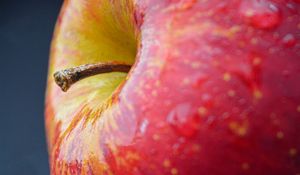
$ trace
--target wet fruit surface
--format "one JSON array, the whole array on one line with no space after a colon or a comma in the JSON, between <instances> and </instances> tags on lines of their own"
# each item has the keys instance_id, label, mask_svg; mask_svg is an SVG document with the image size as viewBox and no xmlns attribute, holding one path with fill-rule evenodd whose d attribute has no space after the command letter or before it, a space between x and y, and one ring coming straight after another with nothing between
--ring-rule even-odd
<instances>
[{"instance_id":1,"label":"wet fruit surface","mask_svg":"<svg viewBox=\"0 0 300 175\"><path fill-rule=\"evenodd\" d=\"M66 1L60 17L52 46L46 108L46 121L52 174L78 174L159 175L167 174L174 175L229 175L251 174L260 175L298 175L300 171L300 59L300 3L294 0L283 1L273 0L234 0L228 1L214 0L206 1L180 0L168 1L156 0L122 1L90 0L88 1ZM114 73L92 77L75 85L66 93L61 92L51 78L54 71L75 65L107 60L134 62L135 50L138 46L135 66L124 81L126 74ZM102 4L109 13L105 15L98 10Z\"/></svg>"}]
</instances>

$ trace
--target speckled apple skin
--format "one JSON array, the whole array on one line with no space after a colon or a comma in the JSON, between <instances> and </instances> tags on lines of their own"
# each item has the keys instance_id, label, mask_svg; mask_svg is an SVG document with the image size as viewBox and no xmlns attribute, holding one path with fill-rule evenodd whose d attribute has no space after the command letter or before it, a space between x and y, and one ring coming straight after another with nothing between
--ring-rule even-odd
<instances>
[{"instance_id":1,"label":"speckled apple skin","mask_svg":"<svg viewBox=\"0 0 300 175\"><path fill-rule=\"evenodd\" d=\"M65 2L58 20L52 44L46 100L46 127L48 139L51 175L75 174L93 175L300 175L300 4L297 0L134 0L73 0ZM100 75L78 82L65 94L54 83L52 75L55 71L78 65L111 60L134 63L134 67L128 75L121 73L113 73Z\"/></svg>"}]
</instances>

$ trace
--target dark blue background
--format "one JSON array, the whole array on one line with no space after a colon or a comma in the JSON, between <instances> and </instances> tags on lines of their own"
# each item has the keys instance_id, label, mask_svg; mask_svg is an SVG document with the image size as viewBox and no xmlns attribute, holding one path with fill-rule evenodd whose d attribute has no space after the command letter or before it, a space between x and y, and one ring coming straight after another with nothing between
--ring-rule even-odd
<instances>
[{"instance_id":1,"label":"dark blue background","mask_svg":"<svg viewBox=\"0 0 300 175\"><path fill-rule=\"evenodd\" d=\"M49 174L48 159L44 127L44 95L46 82L49 48L54 26L62 1L54 0L0 0L0 175L45 175Z\"/></svg>"}]
</instances>

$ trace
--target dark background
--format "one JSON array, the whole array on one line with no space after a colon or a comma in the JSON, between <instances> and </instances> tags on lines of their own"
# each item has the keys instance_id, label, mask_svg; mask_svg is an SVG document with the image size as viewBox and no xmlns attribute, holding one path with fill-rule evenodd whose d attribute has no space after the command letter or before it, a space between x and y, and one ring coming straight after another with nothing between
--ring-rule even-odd
<instances>
[{"instance_id":1,"label":"dark background","mask_svg":"<svg viewBox=\"0 0 300 175\"><path fill-rule=\"evenodd\" d=\"M50 43L55 23L62 1L56 0L0 0L0 175L45 175L49 174L48 159L44 127L44 95L45 91Z\"/></svg>"}]
</instances>

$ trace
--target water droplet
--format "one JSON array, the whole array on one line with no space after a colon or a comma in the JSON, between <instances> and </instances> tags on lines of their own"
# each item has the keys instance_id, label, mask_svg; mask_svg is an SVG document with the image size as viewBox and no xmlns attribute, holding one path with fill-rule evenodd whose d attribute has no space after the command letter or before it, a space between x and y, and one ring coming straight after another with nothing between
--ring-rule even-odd
<instances>
[{"instance_id":1,"label":"water droplet","mask_svg":"<svg viewBox=\"0 0 300 175\"><path fill-rule=\"evenodd\" d=\"M291 34L289 34L285 35L282 39L282 42L285 46L290 47L291 47L295 46L296 42L297 42L295 37Z\"/></svg>"},{"instance_id":2,"label":"water droplet","mask_svg":"<svg viewBox=\"0 0 300 175\"><path fill-rule=\"evenodd\" d=\"M192 110L192 108L191 104L187 103L183 103L178 105L168 114L167 119L167 121L179 134L184 136L187 137L193 137L197 132L199 128L199 122L200 118L197 114L197 111Z\"/></svg>"},{"instance_id":3,"label":"water droplet","mask_svg":"<svg viewBox=\"0 0 300 175\"><path fill-rule=\"evenodd\" d=\"M284 77L288 78L291 74L289 70L283 70L282 73Z\"/></svg>"},{"instance_id":4,"label":"water droplet","mask_svg":"<svg viewBox=\"0 0 300 175\"><path fill-rule=\"evenodd\" d=\"M295 4L293 3L287 3L286 6L288 8L291 13L296 14L298 9L297 8Z\"/></svg>"},{"instance_id":5,"label":"water droplet","mask_svg":"<svg viewBox=\"0 0 300 175\"><path fill-rule=\"evenodd\" d=\"M244 20L248 23L257 28L264 29L270 29L275 27L280 23L281 19L280 11L276 5L266 0L243 0L240 7L240 12Z\"/></svg>"},{"instance_id":6,"label":"water droplet","mask_svg":"<svg viewBox=\"0 0 300 175\"><path fill-rule=\"evenodd\" d=\"M203 74L196 74L196 75L192 77L192 83L193 81L192 85L194 88L198 88L202 86L209 78L207 75Z\"/></svg>"},{"instance_id":7,"label":"water droplet","mask_svg":"<svg viewBox=\"0 0 300 175\"><path fill-rule=\"evenodd\" d=\"M142 136L143 134L144 136L144 132L145 133L149 123L150 122L146 119L144 119L141 124L139 130Z\"/></svg>"},{"instance_id":8,"label":"water droplet","mask_svg":"<svg viewBox=\"0 0 300 175\"><path fill-rule=\"evenodd\" d=\"M154 148L153 148L151 149L150 150L150 154L153 156L158 154L158 150Z\"/></svg>"}]
</instances>

